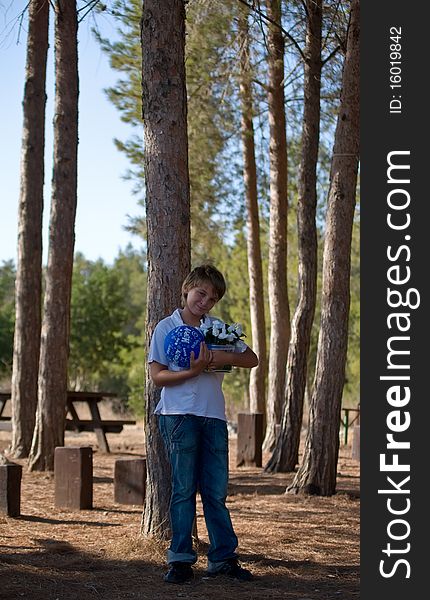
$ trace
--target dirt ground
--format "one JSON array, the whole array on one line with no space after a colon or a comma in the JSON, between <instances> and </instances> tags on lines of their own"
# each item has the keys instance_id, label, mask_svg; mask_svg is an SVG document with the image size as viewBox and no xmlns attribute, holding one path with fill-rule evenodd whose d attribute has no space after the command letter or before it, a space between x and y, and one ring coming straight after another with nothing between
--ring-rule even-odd
<instances>
[{"instance_id":1,"label":"dirt ground","mask_svg":"<svg viewBox=\"0 0 430 600\"><path fill-rule=\"evenodd\" d=\"M359 598L359 463L351 459L351 446L342 445L339 459L337 493L332 497L305 497L283 493L294 474L264 474L260 468L235 468L236 439L230 441L230 483L228 505L238 537L241 562L255 574L255 581L244 583L229 580L224 577L206 578L204 573L207 538L201 506L198 506L199 559L195 567L195 578L191 583L181 586L163 583L166 545L139 537L142 507L116 504L113 497L113 474L115 459L122 457L138 457L144 454L142 427L126 426L121 434L108 434L111 454L99 452L94 434L66 433L66 445L77 446L92 445L94 452L94 509L70 512L54 506L54 479L51 473L28 473L25 460L14 461L23 465L20 518L0 517L0 599L5 600L124 600L133 599L264 600L284 598L290 600L347 600ZM6 451L10 440L10 432L0 431L0 451Z\"/></svg>"}]
</instances>

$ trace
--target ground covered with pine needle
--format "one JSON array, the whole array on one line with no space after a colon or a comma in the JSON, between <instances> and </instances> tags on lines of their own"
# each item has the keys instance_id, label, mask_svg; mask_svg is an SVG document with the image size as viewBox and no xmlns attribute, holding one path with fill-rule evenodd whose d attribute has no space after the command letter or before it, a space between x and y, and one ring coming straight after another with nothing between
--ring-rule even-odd
<instances>
[{"instance_id":1,"label":"ground covered with pine needle","mask_svg":"<svg viewBox=\"0 0 430 600\"><path fill-rule=\"evenodd\" d=\"M23 465L21 516L13 519L0 514L0 598L6 600L147 600L193 599L198 600L268 600L272 599L303 600L350 600L359 598L359 463L351 458L351 446L341 445L338 467L337 493L331 497L309 497L284 493L294 474L264 474L260 468L236 468L236 439L230 439L230 462L231 466L228 505L238 537L241 563L253 572L255 581L243 583L223 577L205 578L207 537L201 505L198 504L198 559L193 582L183 585L164 584L166 545L142 538L140 534L142 507L114 503L113 482L115 459L144 456L143 434L141 426L126 426L121 434L108 434L111 454L99 452L94 434L66 434L66 446L93 446L94 484L93 509L72 512L57 508L54 503L54 479L52 473L29 473L25 460L13 461ZM0 451L5 452L10 442L10 432L0 431Z\"/></svg>"}]
</instances>

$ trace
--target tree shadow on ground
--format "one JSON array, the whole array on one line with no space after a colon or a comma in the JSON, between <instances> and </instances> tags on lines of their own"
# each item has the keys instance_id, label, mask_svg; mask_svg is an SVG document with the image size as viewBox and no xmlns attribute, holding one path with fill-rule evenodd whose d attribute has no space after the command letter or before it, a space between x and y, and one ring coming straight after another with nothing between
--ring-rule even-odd
<instances>
[{"instance_id":1,"label":"tree shadow on ground","mask_svg":"<svg viewBox=\"0 0 430 600\"><path fill-rule=\"evenodd\" d=\"M294 473L281 473L273 475L262 472L260 473L241 473L232 475L230 478L228 491L230 496L239 495L251 495L255 494L262 495L280 495L285 494L287 488L294 476ZM356 483L360 480L359 476L346 474L338 474L339 480L336 487L336 494L346 494L352 499L360 498L360 490L356 490Z\"/></svg>"},{"instance_id":2,"label":"tree shadow on ground","mask_svg":"<svg viewBox=\"0 0 430 600\"><path fill-rule=\"evenodd\" d=\"M263 495L277 495L285 493L287 482L287 478L288 474L281 474L282 479L275 476L263 473L243 473L230 475L229 488L229 495L233 495L244 494L248 495L257 493Z\"/></svg>"},{"instance_id":3,"label":"tree shadow on ground","mask_svg":"<svg viewBox=\"0 0 430 600\"><path fill-rule=\"evenodd\" d=\"M288 600L332 600L336 598L343 600L355 600L359 598L358 582L358 567L325 565L310 561L293 561L272 559L261 555L246 554L241 557L243 563L265 568L265 574L257 576L254 581L244 583L222 577L209 578L202 567L195 567L195 579L185 586L172 586L161 581L165 566L144 559L117 560L77 549L72 544L48 538L33 540L36 545L28 553L28 548L15 548L15 552L3 552L0 545L0 571L2 597L8 600L17 600L24 597L28 600L73 600L77 598L85 600L132 600L173 600L179 598L201 600L260 600L264 598L284 598Z\"/></svg>"},{"instance_id":4,"label":"tree shadow on ground","mask_svg":"<svg viewBox=\"0 0 430 600\"><path fill-rule=\"evenodd\" d=\"M89 600L95 598L107 600L132 598L137 596L143 573L148 586L151 578L158 579L160 575L156 567L143 561L104 560L101 556L79 550L67 542L60 542L54 539L36 539L32 552L24 552L0 553L0 571L3 597L12 600L25 597L26 600L40 600L60 598L64 600L75 598ZM139 599L147 596L139 594Z\"/></svg>"},{"instance_id":5,"label":"tree shadow on ground","mask_svg":"<svg viewBox=\"0 0 430 600\"><path fill-rule=\"evenodd\" d=\"M45 523L55 525L75 525L91 527L116 527L121 525L103 522L91 521L74 520L60 519L48 518L39 516L29 515L20 515L19 520L30 522Z\"/></svg>"},{"instance_id":6,"label":"tree shadow on ground","mask_svg":"<svg viewBox=\"0 0 430 600\"><path fill-rule=\"evenodd\" d=\"M95 484L99 484L104 483L111 484L115 481L114 480L112 477L104 476L103 477L97 476L93 476L93 483Z\"/></svg>"},{"instance_id":7,"label":"tree shadow on ground","mask_svg":"<svg viewBox=\"0 0 430 600\"><path fill-rule=\"evenodd\" d=\"M361 496L360 490L350 489L346 487L339 487L336 492L339 495L345 495L351 500L359 500Z\"/></svg>"},{"instance_id":8,"label":"tree shadow on ground","mask_svg":"<svg viewBox=\"0 0 430 600\"><path fill-rule=\"evenodd\" d=\"M139 514L141 515L143 511L143 506L139 509L134 508L126 509L113 508L109 506L103 506L101 507L93 507L92 511L95 512L105 512L119 514L130 515L135 514ZM135 506L137 505L133 505L131 506Z\"/></svg>"}]
</instances>

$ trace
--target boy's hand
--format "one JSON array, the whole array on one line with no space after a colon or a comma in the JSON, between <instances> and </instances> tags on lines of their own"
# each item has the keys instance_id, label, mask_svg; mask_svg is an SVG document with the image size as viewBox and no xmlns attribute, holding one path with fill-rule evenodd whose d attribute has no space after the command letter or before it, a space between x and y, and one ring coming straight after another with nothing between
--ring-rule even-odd
<instances>
[{"instance_id":1,"label":"boy's hand","mask_svg":"<svg viewBox=\"0 0 430 600\"><path fill-rule=\"evenodd\" d=\"M221 368L226 365L231 364L231 353L226 351L220 350L212 350L212 358L208 366L209 370L217 369Z\"/></svg>"},{"instance_id":2,"label":"boy's hand","mask_svg":"<svg viewBox=\"0 0 430 600\"><path fill-rule=\"evenodd\" d=\"M191 352L190 359L190 370L197 375L206 369L209 365L212 359L213 352L208 349L207 345L201 341L199 355L196 359L194 352Z\"/></svg>"}]
</instances>

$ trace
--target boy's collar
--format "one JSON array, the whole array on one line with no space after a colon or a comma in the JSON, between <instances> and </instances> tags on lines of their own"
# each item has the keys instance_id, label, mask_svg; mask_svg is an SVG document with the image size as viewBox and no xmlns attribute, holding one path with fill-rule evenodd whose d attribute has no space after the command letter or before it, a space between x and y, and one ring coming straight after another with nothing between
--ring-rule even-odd
<instances>
[{"instance_id":1,"label":"boy's collar","mask_svg":"<svg viewBox=\"0 0 430 600\"><path fill-rule=\"evenodd\" d=\"M182 316L182 309L178 308L177 308L171 316L175 326L179 326L184 325L184 322ZM200 321L201 324L205 322L206 322L210 323L210 319L209 315L205 314L204 314Z\"/></svg>"},{"instance_id":2,"label":"boy's collar","mask_svg":"<svg viewBox=\"0 0 430 600\"><path fill-rule=\"evenodd\" d=\"M184 324L182 317L181 311L182 310L178 308L172 313L171 317L175 326L180 326Z\"/></svg>"},{"instance_id":3,"label":"boy's collar","mask_svg":"<svg viewBox=\"0 0 430 600\"><path fill-rule=\"evenodd\" d=\"M178 308L177 308L171 316L173 320L175 326L180 326L185 324L182 317L182 309ZM201 324L207 317L207 315L204 315L200 321Z\"/></svg>"}]
</instances>

